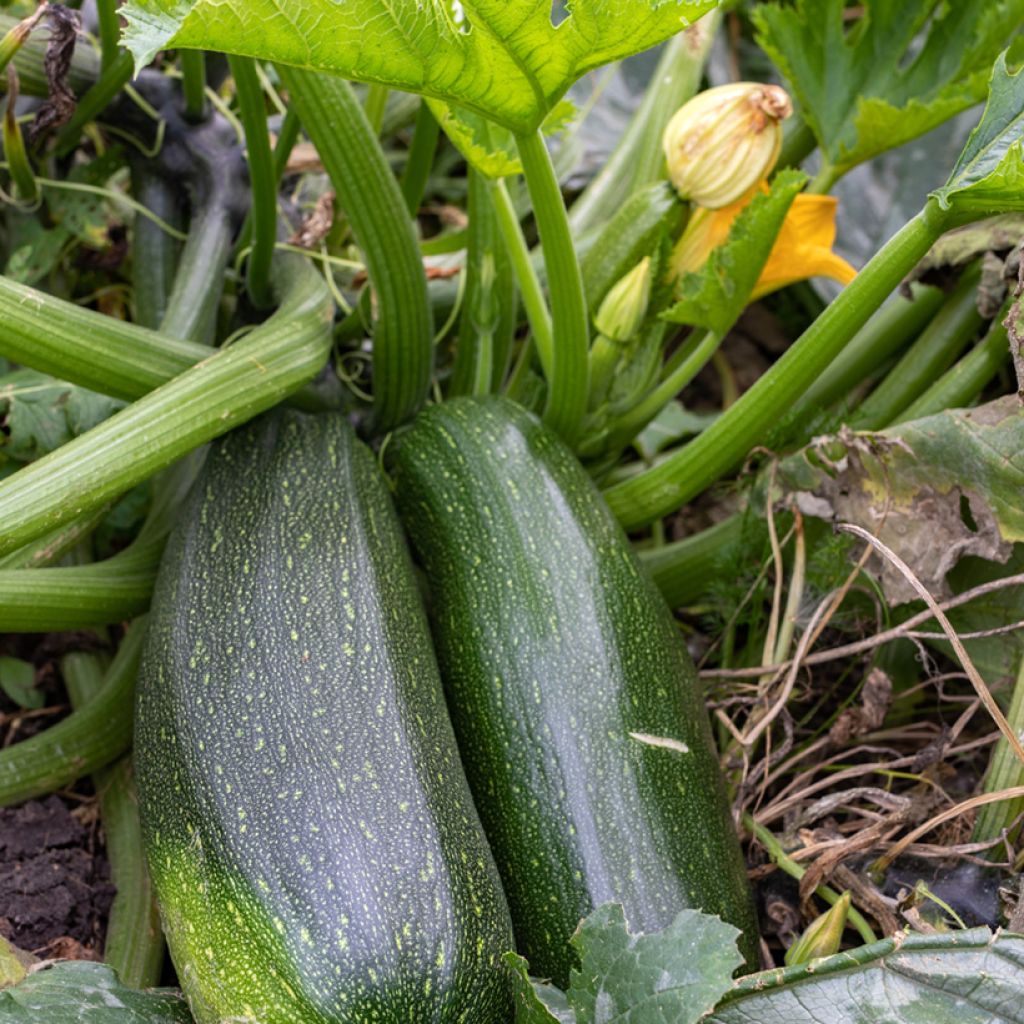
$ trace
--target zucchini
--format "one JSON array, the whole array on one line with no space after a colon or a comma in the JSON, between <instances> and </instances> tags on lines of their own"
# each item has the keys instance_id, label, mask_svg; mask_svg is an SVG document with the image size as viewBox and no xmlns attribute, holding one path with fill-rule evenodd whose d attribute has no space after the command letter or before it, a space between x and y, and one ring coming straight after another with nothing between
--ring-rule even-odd
<instances>
[{"instance_id":1,"label":"zucchini","mask_svg":"<svg viewBox=\"0 0 1024 1024\"><path fill-rule=\"evenodd\" d=\"M513 946L507 908L458 757L409 557L375 461L342 416L276 411L215 444L170 540L158 578L138 688L135 758L144 841L172 957L199 1023L338 1024L377 1022L507 1022L511 1003L498 957Z\"/></svg>"},{"instance_id":2,"label":"zucchini","mask_svg":"<svg viewBox=\"0 0 1024 1024\"><path fill-rule=\"evenodd\" d=\"M581 918L606 901L621 902L633 931L662 929L686 906L717 914L743 930L742 947L750 965L756 964L756 927L743 859L727 803L696 673L670 613L586 473L561 441L530 414L504 398L457 399L423 411L397 443L395 466L398 507L430 582L435 643L462 758L508 897L518 946L534 973L565 987L574 957L567 942Z\"/></svg>"}]
</instances>

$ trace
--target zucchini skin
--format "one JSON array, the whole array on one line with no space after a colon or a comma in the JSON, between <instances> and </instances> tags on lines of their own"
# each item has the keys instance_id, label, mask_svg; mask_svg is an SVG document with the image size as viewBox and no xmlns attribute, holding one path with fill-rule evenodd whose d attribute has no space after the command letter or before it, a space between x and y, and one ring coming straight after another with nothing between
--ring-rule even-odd
<instances>
[{"instance_id":1,"label":"zucchini skin","mask_svg":"<svg viewBox=\"0 0 1024 1024\"><path fill-rule=\"evenodd\" d=\"M498 957L513 946L507 906L459 761L409 555L375 460L342 416L277 410L214 445L165 553L155 593L137 695L136 766L144 840L172 956L198 1024L367 1024L371 1022L454 1022L507 1024L512 1005Z\"/></svg>"},{"instance_id":2,"label":"zucchini skin","mask_svg":"<svg viewBox=\"0 0 1024 1024\"><path fill-rule=\"evenodd\" d=\"M435 642L462 758L508 897L518 946L534 973L565 987L576 959L567 943L581 918L605 901L621 902L632 929L647 932L665 927L684 906L715 913L744 931L740 945L750 964L756 964L756 924L742 855L729 811L696 672L666 605L640 567L623 533L584 470L560 440L528 413L504 398L454 399L421 413L398 442L395 462L399 511L430 581ZM682 741L687 754L631 737L630 733Z\"/></svg>"}]
</instances>

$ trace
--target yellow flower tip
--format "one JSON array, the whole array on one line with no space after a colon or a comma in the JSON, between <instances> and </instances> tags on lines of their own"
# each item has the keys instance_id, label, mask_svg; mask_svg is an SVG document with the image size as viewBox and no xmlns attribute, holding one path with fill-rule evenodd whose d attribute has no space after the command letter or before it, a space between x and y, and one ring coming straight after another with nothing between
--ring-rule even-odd
<instances>
[{"instance_id":1,"label":"yellow flower tip","mask_svg":"<svg viewBox=\"0 0 1024 1024\"><path fill-rule=\"evenodd\" d=\"M810 277L825 276L847 285L856 275L856 269L832 251L836 233L835 218L838 202L833 196L800 194L794 199L751 296L751 301L785 286ZM699 270L710 256L711 251L724 243L737 216L758 191L767 191L766 183L762 182L736 202L717 210L695 207L686 228L674 248L670 265L670 274L675 277Z\"/></svg>"},{"instance_id":2,"label":"yellow flower tip","mask_svg":"<svg viewBox=\"0 0 1024 1024\"><path fill-rule=\"evenodd\" d=\"M742 82L705 90L682 106L668 123L663 136L663 145L670 179L681 197L708 208L722 208L737 201L773 169L781 146L781 121L792 113L792 105L788 94L778 86L747 82Z\"/></svg>"}]
</instances>

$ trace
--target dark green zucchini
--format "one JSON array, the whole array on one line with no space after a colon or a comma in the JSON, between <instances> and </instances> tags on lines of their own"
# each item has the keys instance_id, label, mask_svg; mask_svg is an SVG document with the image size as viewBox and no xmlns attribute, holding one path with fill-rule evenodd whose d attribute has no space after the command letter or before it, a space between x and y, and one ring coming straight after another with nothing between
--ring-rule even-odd
<instances>
[{"instance_id":1,"label":"dark green zucchini","mask_svg":"<svg viewBox=\"0 0 1024 1024\"><path fill-rule=\"evenodd\" d=\"M398 508L429 578L435 640L460 752L508 897L519 950L529 960L531 972L565 986L574 959L567 941L584 915L605 901L620 901L633 930L662 929L685 906L715 913L743 930L742 947L750 964L756 963L756 929L745 869L726 799L696 672L664 602L640 567L622 532L583 469L558 438L528 413L505 399L455 399L421 413L396 446Z\"/></svg>"},{"instance_id":2,"label":"dark green zucchini","mask_svg":"<svg viewBox=\"0 0 1024 1024\"><path fill-rule=\"evenodd\" d=\"M374 458L340 415L309 416L288 410L262 418L214 446L167 549L157 584L138 691L136 765L145 843L172 956L199 1023L364 1024L371 1022L453 1022L506 1024L511 1007L498 957L512 945L505 899L460 764L407 551Z\"/></svg>"}]
</instances>

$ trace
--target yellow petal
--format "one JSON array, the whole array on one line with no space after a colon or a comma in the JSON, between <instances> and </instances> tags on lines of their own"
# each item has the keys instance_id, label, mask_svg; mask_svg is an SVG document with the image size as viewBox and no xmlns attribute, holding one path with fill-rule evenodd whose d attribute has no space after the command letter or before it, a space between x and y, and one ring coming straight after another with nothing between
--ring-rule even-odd
<instances>
[{"instance_id":1,"label":"yellow petal","mask_svg":"<svg viewBox=\"0 0 1024 1024\"><path fill-rule=\"evenodd\" d=\"M832 251L836 231L835 224L837 201L833 196L799 194L794 199L751 296L753 300L789 284L815 276L827 276L847 285L856 275L856 269ZM766 183L762 183L735 203L717 210L695 207L685 230L674 248L670 270L674 276L699 270L707 260L712 250L724 243L735 219L758 191L767 191Z\"/></svg>"}]
</instances>

